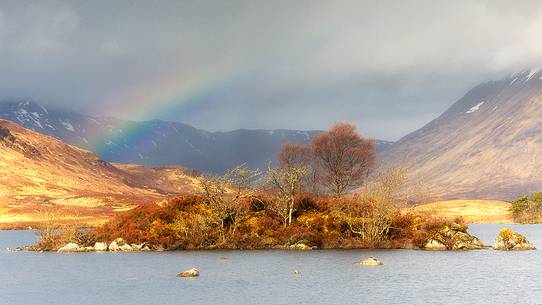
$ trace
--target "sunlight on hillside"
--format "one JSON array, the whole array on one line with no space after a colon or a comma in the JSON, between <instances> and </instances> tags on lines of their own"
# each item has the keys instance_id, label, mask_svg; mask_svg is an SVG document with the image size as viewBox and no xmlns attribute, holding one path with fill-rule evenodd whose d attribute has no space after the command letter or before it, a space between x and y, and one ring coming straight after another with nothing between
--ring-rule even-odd
<instances>
[{"instance_id":1,"label":"sunlight on hillside","mask_svg":"<svg viewBox=\"0 0 542 305\"><path fill-rule=\"evenodd\" d=\"M417 206L413 209L416 213L431 214L438 217L451 218L462 216L467 223L513 223L512 217L509 211L510 203L502 201L490 200L451 200L447 201L441 201Z\"/></svg>"}]
</instances>

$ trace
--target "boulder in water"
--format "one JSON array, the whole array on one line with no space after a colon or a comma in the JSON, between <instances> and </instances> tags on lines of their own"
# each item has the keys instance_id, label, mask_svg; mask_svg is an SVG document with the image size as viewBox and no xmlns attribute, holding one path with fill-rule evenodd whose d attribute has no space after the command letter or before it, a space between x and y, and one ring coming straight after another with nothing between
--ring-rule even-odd
<instances>
[{"instance_id":1,"label":"boulder in water","mask_svg":"<svg viewBox=\"0 0 542 305\"><path fill-rule=\"evenodd\" d=\"M383 262L382 262L377 259L373 257L370 257L366 259L361 261L360 264L364 266L379 266L383 265Z\"/></svg>"},{"instance_id":2,"label":"boulder in water","mask_svg":"<svg viewBox=\"0 0 542 305\"><path fill-rule=\"evenodd\" d=\"M439 251L445 250L447 249L446 245L439 241L437 240L431 239L429 240L428 240L424 247L424 248L428 250Z\"/></svg>"},{"instance_id":3,"label":"boulder in water","mask_svg":"<svg viewBox=\"0 0 542 305\"><path fill-rule=\"evenodd\" d=\"M302 243L295 243L297 244L290 245L289 248L293 250L310 250L314 249L312 247Z\"/></svg>"},{"instance_id":4,"label":"boulder in water","mask_svg":"<svg viewBox=\"0 0 542 305\"><path fill-rule=\"evenodd\" d=\"M198 269L194 268L190 268L192 269L185 271L178 274L177 273L177 277L197 277L199 276L199 272Z\"/></svg>"},{"instance_id":5,"label":"boulder in water","mask_svg":"<svg viewBox=\"0 0 542 305\"><path fill-rule=\"evenodd\" d=\"M129 252L134 250L129 244L125 244L119 247L120 251Z\"/></svg>"},{"instance_id":6,"label":"boulder in water","mask_svg":"<svg viewBox=\"0 0 542 305\"><path fill-rule=\"evenodd\" d=\"M109 251L125 251L125 252L129 251L133 251L132 247L121 238L118 238L116 239L110 243L108 247Z\"/></svg>"},{"instance_id":7,"label":"boulder in water","mask_svg":"<svg viewBox=\"0 0 542 305\"><path fill-rule=\"evenodd\" d=\"M536 250L535 246L531 243L522 235L516 232L509 228L503 228L500 232L495 241L493 245L493 249L498 250L506 251L513 250Z\"/></svg>"},{"instance_id":8,"label":"boulder in water","mask_svg":"<svg viewBox=\"0 0 542 305\"><path fill-rule=\"evenodd\" d=\"M310 250L317 249L317 247L316 246L312 246L310 242L307 240L300 240L295 243L290 245L289 248L289 249L294 250Z\"/></svg>"},{"instance_id":9,"label":"boulder in water","mask_svg":"<svg viewBox=\"0 0 542 305\"><path fill-rule=\"evenodd\" d=\"M462 232L456 232L453 236L451 240L452 242L452 250L465 250L482 249L484 246L481 240L476 237L469 234L470 233Z\"/></svg>"},{"instance_id":10,"label":"boulder in water","mask_svg":"<svg viewBox=\"0 0 542 305\"><path fill-rule=\"evenodd\" d=\"M442 228L429 239L424 246L424 249L429 250L465 250L482 249L484 246L481 240L467 232L467 226L460 224L454 223L449 226L445 226Z\"/></svg>"},{"instance_id":11,"label":"boulder in water","mask_svg":"<svg viewBox=\"0 0 542 305\"><path fill-rule=\"evenodd\" d=\"M103 242L96 242L94 246L94 251L101 252L107 251L108 250L108 246L107 243Z\"/></svg>"},{"instance_id":12,"label":"boulder in water","mask_svg":"<svg viewBox=\"0 0 542 305\"><path fill-rule=\"evenodd\" d=\"M80 252L85 251L85 247L83 247L79 245L76 243L71 242L58 249L57 252L61 253L66 252Z\"/></svg>"}]
</instances>

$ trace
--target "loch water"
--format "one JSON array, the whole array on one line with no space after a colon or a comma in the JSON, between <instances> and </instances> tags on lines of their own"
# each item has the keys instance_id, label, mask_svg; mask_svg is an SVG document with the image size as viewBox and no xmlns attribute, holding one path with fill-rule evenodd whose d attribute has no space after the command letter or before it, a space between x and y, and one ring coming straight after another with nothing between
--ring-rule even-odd
<instances>
[{"instance_id":1,"label":"loch water","mask_svg":"<svg viewBox=\"0 0 542 305\"><path fill-rule=\"evenodd\" d=\"M151 253L55 253L9 252L5 248L31 244L36 237L33 231L0 231L0 304L13 305L50 304L66 305L107 304L127 305L138 304L187 304L191 305L214 304L288 305L297 304L535 304L542 304L542 250L519 252L505 252L486 250L451 252L439 252L408 250L320 250L303 252L271 250L255 251L186 251ZM479 237L487 244L491 244L503 225L470 225L469 233ZM542 248L542 225L510 225L517 231ZM353 262L373 255L385 263L382 267L363 267ZM199 268L201 275L197 278L177 278L175 274L193 267ZM303 275L294 275L294 270L300 270Z\"/></svg>"}]
</instances>

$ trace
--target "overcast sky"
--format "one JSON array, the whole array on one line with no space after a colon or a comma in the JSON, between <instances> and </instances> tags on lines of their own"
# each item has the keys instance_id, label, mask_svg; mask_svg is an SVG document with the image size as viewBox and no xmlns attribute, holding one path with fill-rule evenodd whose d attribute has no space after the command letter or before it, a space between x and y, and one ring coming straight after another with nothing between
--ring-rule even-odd
<instances>
[{"instance_id":1,"label":"overcast sky","mask_svg":"<svg viewBox=\"0 0 542 305\"><path fill-rule=\"evenodd\" d=\"M243 128L325 129L335 121L352 121L368 136L394 141L436 117L477 83L542 63L542 10L541 1L282 1L125 1L119 0L97 1L36 1L0 0L0 98L30 97L47 106L61 107L96 115L109 115L138 120L158 118L185 122L206 130L227 130Z\"/></svg>"}]
</instances>

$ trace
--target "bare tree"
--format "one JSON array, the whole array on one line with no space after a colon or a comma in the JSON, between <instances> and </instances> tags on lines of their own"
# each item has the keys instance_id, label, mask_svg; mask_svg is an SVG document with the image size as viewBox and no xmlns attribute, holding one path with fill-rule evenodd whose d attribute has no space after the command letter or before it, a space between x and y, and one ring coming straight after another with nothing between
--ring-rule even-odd
<instances>
[{"instance_id":1,"label":"bare tree","mask_svg":"<svg viewBox=\"0 0 542 305\"><path fill-rule=\"evenodd\" d=\"M307 145L286 143L281 148L281 149L277 155L278 167L281 168L304 168L305 170L304 176L301 182L298 186L299 188L299 193L307 191L313 194L320 194L321 192L319 175L314 164L314 157L311 146Z\"/></svg>"},{"instance_id":2,"label":"bare tree","mask_svg":"<svg viewBox=\"0 0 542 305\"><path fill-rule=\"evenodd\" d=\"M336 196L340 196L352 189L361 186L367 178L374 163L375 158L373 140L365 139L356 131L355 125L346 123L338 123L331 127L329 131L324 132L318 135L312 142L312 149L314 156L315 165L319 174L319 181Z\"/></svg>"},{"instance_id":3,"label":"bare tree","mask_svg":"<svg viewBox=\"0 0 542 305\"><path fill-rule=\"evenodd\" d=\"M241 201L254 195L254 191L251 187L252 181L261 173L257 170L251 170L245 165L240 165L228 171L222 176L207 175L203 175L198 178L206 199L212 211L213 218L220 224L220 228L223 241L225 241L225 235L228 221L232 226L234 232L237 225L246 211L246 209L242 206Z\"/></svg>"},{"instance_id":4,"label":"bare tree","mask_svg":"<svg viewBox=\"0 0 542 305\"><path fill-rule=\"evenodd\" d=\"M59 242L58 238L60 233L61 227L58 222L57 215L58 212L53 208L55 206L45 203L38 208L38 212L42 218L41 222L38 226L38 241L36 245L39 250L47 250L45 251L53 250L57 247Z\"/></svg>"},{"instance_id":5,"label":"bare tree","mask_svg":"<svg viewBox=\"0 0 542 305\"><path fill-rule=\"evenodd\" d=\"M270 204L269 208L274 212L281 217L285 226L290 225L292 221L292 215L294 211L296 195L300 193L301 189L301 184L306 173L306 167L300 164L299 165L291 164L289 166L274 168L268 167L267 182L277 193L276 197Z\"/></svg>"},{"instance_id":6,"label":"bare tree","mask_svg":"<svg viewBox=\"0 0 542 305\"><path fill-rule=\"evenodd\" d=\"M349 227L352 233L360 236L362 240L375 243L385 240L391 227L391 220L394 209L402 200L400 190L406 180L405 170L395 168L379 174L374 178L373 182L366 186L361 193L342 203L334 205L332 208L334 215L346 223Z\"/></svg>"}]
</instances>

